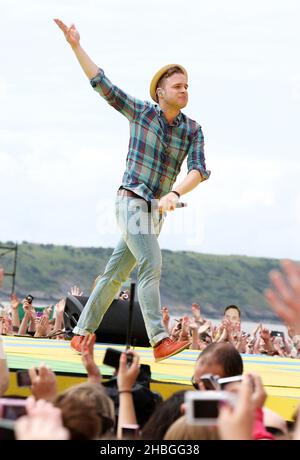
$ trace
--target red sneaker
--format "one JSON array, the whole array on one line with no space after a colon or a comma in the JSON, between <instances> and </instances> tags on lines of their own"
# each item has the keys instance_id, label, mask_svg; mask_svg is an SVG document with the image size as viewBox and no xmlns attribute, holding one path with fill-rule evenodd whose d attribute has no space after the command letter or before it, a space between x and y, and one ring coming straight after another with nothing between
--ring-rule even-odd
<instances>
[{"instance_id":1,"label":"red sneaker","mask_svg":"<svg viewBox=\"0 0 300 460\"><path fill-rule=\"evenodd\" d=\"M191 342L187 341L176 342L169 338L165 338L153 349L154 357L156 362L166 359L182 351L187 348L191 344L189 343Z\"/></svg>"},{"instance_id":2,"label":"red sneaker","mask_svg":"<svg viewBox=\"0 0 300 460\"><path fill-rule=\"evenodd\" d=\"M75 351L81 354L82 352L82 347L85 336L74 335L70 343L71 348ZM96 336L95 334L91 334L91 342L94 344L96 340Z\"/></svg>"},{"instance_id":3,"label":"red sneaker","mask_svg":"<svg viewBox=\"0 0 300 460\"><path fill-rule=\"evenodd\" d=\"M72 339L71 340L70 345L73 350L78 352L79 353L83 352L82 351L82 343L85 337L85 336L74 335Z\"/></svg>"}]
</instances>

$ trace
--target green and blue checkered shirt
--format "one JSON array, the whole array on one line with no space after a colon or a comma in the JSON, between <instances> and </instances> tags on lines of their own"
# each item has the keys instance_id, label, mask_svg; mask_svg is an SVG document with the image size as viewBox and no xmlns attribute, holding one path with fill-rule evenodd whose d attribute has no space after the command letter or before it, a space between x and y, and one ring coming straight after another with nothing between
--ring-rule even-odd
<instances>
[{"instance_id":1,"label":"green and blue checkered shirt","mask_svg":"<svg viewBox=\"0 0 300 460\"><path fill-rule=\"evenodd\" d=\"M206 170L204 151L204 140L201 126L196 122L180 112L172 124L167 123L160 106L133 98L111 83L101 68L98 73L91 81L92 87L111 105L128 119L130 123L130 139L125 171L122 181L122 186L132 191L146 200L158 199L171 191L174 183L180 171L183 161L187 157L188 172L195 170L199 171L203 182L210 177L210 171Z\"/></svg>"}]
</instances>

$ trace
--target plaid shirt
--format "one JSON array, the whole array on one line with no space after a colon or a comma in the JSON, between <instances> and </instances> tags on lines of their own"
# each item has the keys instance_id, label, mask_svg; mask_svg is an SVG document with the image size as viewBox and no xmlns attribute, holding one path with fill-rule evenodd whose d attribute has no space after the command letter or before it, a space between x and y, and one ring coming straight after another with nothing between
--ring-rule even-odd
<instances>
[{"instance_id":1,"label":"plaid shirt","mask_svg":"<svg viewBox=\"0 0 300 460\"><path fill-rule=\"evenodd\" d=\"M111 83L100 68L98 73L91 81L92 87L111 105L128 119L130 123L130 139L125 171L122 181L122 187L131 190L146 200L158 199L172 190L173 185L180 171L183 162L187 155L188 172L195 170L199 171L202 181L209 179L210 171L206 170L204 152L204 139L200 125L180 112L171 125L166 120L159 106L133 98Z\"/></svg>"}]
</instances>

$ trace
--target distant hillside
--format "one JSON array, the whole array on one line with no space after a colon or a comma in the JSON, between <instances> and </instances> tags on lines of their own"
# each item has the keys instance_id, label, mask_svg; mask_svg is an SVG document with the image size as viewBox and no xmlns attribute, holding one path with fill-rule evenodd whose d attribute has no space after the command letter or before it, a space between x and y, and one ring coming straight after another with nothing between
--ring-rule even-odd
<instances>
[{"instance_id":1,"label":"distant hillside","mask_svg":"<svg viewBox=\"0 0 300 460\"><path fill-rule=\"evenodd\" d=\"M161 284L162 303L171 307L172 314L178 314L188 311L192 302L201 303L203 313L211 317L220 317L225 306L231 304L235 304L241 307L244 319L257 320L270 320L276 318L263 298L263 291L268 285L268 274L271 269L278 268L280 260L239 256L220 256L204 254L193 252L163 250L163 268ZM21 297L29 293L41 299L50 300L55 300L66 294L71 285L76 284L80 286L88 296L93 279L102 272L109 257L112 252L112 248L81 248L66 246L35 244L24 242L18 246L18 258L16 288L17 294ZM9 272L12 267L12 257L8 255L0 258L0 264ZM0 291L0 295L3 299L10 291L10 278L7 278ZM136 279L136 271L132 277Z\"/></svg>"}]
</instances>

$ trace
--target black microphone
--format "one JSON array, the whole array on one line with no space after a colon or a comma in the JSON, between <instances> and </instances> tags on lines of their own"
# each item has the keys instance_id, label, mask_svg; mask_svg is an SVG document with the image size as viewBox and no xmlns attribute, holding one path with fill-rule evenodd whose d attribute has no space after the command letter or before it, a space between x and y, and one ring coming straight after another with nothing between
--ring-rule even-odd
<instances>
[{"instance_id":1,"label":"black microphone","mask_svg":"<svg viewBox=\"0 0 300 460\"><path fill-rule=\"evenodd\" d=\"M180 208L187 207L187 203L179 202L176 203L176 208Z\"/></svg>"}]
</instances>

